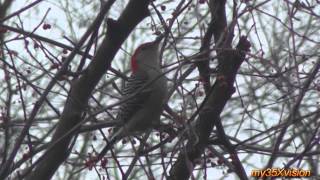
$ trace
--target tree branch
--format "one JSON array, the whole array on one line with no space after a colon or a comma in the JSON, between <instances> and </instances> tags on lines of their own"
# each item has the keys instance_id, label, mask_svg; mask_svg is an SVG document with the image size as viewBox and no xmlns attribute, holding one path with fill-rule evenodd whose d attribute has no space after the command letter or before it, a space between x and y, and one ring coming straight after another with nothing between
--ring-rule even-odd
<instances>
[{"instance_id":1,"label":"tree branch","mask_svg":"<svg viewBox=\"0 0 320 180\"><path fill-rule=\"evenodd\" d=\"M122 44L137 24L149 15L148 5L150 0L131 0L117 21L110 19L107 21L108 30L106 35L96 54L83 75L73 83L70 92L57 128L50 143L55 145L46 151L41 161L37 166L35 170L28 178L29 180L38 179L50 179L58 168L65 160L69 154L69 147L70 142L74 136L75 132L78 128L71 133L68 131L79 124L82 118L82 114L87 106L88 100L98 82L110 66L113 59ZM69 135L65 136L66 132Z\"/></svg>"},{"instance_id":2,"label":"tree branch","mask_svg":"<svg viewBox=\"0 0 320 180\"><path fill-rule=\"evenodd\" d=\"M190 176L194 167L196 159L200 157L205 148L208 144L209 136L216 122L219 121L220 115L225 105L235 90L233 86L237 72L240 66L246 57L244 52L249 51L250 45L245 36L241 37L236 50L224 50L221 58L223 58L225 63L228 68L223 68L219 71L221 78L217 78L216 82L212 87L209 94L207 95L207 99L204 105L199 114L199 117L196 122L195 130L198 136L198 141L193 140L189 140L186 146L185 150L181 150L177 160L170 171L170 179L175 180L187 180ZM248 179L244 174L240 179Z\"/></svg>"}]
</instances>

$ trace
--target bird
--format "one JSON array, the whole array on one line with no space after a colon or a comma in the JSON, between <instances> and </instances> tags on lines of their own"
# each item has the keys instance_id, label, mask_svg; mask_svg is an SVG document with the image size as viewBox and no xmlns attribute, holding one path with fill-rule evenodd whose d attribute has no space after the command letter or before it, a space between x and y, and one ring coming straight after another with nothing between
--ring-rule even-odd
<instances>
[{"instance_id":1,"label":"bird","mask_svg":"<svg viewBox=\"0 0 320 180\"><path fill-rule=\"evenodd\" d=\"M142 44L136 49L131 58L131 75L126 83L124 88L122 91L121 104L115 120L120 122L114 129L110 139L109 137L107 146L102 150L100 154L105 154L107 150L111 148L116 142L125 137L135 135L139 135L150 130L154 127L160 125L160 117L163 109L167 94L167 80L161 69L160 60L160 54L159 45L163 36L159 36L156 40Z\"/></svg>"}]
</instances>

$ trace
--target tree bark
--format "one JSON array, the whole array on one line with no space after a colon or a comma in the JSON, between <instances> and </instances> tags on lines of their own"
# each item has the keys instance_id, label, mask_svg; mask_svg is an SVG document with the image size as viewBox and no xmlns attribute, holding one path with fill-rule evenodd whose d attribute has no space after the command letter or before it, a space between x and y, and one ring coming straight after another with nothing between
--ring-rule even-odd
<instances>
[{"instance_id":1,"label":"tree bark","mask_svg":"<svg viewBox=\"0 0 320 180\"><path fill-rule=\"evenodd\" d=\"M218 77L215 83L212 87L206 99L202 108L199 113L199 117L196 122L195 129L198 138L190 139L187 144L185 149L181 150L177 160L174 164L170 171L170 179L175 180L187 180L190 176L192 172L195 165L195 160L200 157L205 148L208 144L208 140L211 132L216 122L220 120L220 115L223 109L227 102L235 91L235 89L233 86L237 72L241 64L245 58L245 52L249 50L250 45L245 36L241 37L236 50L225 50L219 55L223 63L222 68L220 68ZM246 175L242 173L241 179L247 179ZM197 139L198 141L194 140Z\"/></svg>"},{"instance_id":2,"label":"tree bark","mask_svg":"<svg viewBox=\"0 0 320 180\"><path fill-rule=\"evenodd\" d=\"M50 147L41 158L35 169L27 179L32 180L39 179L43 180L50 179L61 164L65 161L69 154L72 147L69 147L71 141L75 133L80 127L82 119L82 115L87 105L89 98L98 82L110 67L112 61L117 52L122 44L136 25L149 15L148 5L150 0L131 0L128 4L126 8L122 13L118 20L109 19L107 23L108 27L106 35L96 54L86 70L85 70L83 75L73 83L61 117L56 130L51 141L51 146Z\"/></svg>"}]
</instances>

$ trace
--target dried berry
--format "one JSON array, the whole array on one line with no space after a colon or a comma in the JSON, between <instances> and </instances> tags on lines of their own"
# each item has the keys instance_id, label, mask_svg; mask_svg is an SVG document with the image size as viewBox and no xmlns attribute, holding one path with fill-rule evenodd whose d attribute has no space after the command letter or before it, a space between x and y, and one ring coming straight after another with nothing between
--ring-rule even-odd
<instances>
[{"instance_id":1,"label":"dried berry","mask_svg":"<svg viewBox=\"0 0 320 180\"><path fill-rule=\"evenodd\" d=\"M166 10L166 6L165 5L161 5L161 10L164 11Z\"/></svg>"},{"instance_id":2,"label":"dried berry","mask_svg":"<svg viewBox=\"0 0 320 180\"><path fill-rule=\"evenodd\" d=\"M51 29L51 25L46 23L45 24L44 23L42 27L44 30Z\"/></svg>"}]
</instances>

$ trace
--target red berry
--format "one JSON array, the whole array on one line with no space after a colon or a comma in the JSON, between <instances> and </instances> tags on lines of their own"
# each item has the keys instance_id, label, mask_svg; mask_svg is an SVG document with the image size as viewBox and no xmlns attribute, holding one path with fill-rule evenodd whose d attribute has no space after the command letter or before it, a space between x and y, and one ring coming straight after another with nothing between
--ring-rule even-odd
<instances>
[{"instance_id":1,"label":"red berry","mask_svg":"<svg viewBox=\"0 0 320 180\"><path fill-rule=\"evenodd\" d=\"M161 36L161 31L156 31L154 34L159 36L160 34Z\"/></svg>"},{"instance_id":2,"label":"red berry","mask_svg":"<svg viewBox=\"0 0 320 180\"><path fill-rule=\"evenodd\" d=\"M113 128L109 128L108 131L109 134L113 132Z\"/></svg>"},{"instance_id":3,"label":"red berry","mask_svg":"<svg viewBox=\"0 0 320 180\"><path fill-rule=\"evenodd\" d=\"M67 49L63 49L63 54L67 54L68 52L68 50Z\"/></svg>"},{"instance_id":4,"label":"red berry","mask_svg":"<svg viewBox=\"0 0 320 180\"><path fill-rule=\"evenodd\" d=\"M166 10L166 6L165 5L161 5L161 10L164 11Z\"/></svg>"},{"instance_id":5,"label":"red berry","mask_svg":"<svg viewBox=\"0 0 320 180\"><path fill-rule=\"evenodd\" d=\"M50 68L53 69L57 69L59 66L59 64L57 63L53 63L55 64L52 64Z\"/></svg>"},{"instance_id":6,"label":"red berry","mask_svg":"<svg viewBox=\"0 0 320 180\"><path fill-rule=\"evenodd\" d=\"M212 151L209 151L207 156L212 158L213 156L214 158L214 153L213 155Z\"/></svg>"},{"instance_id":7,"label":"red berry","mask_svg":"<svg viewBox=\"0 0 320 180\"><path fill-rule=\"evenodd\" d=\"M199 95L200 97L204 95L204 92L203 91L199 91L198 93L198 97Z\"/></svg>"},{"instance_id":8,"label":"red berry","mask_svg":"<svg viewBox=\"0 0 320 180\"><path fill-rule=\"evenodd\" d=\"M0 33L6 33L7 31L7 29L5 28L0 27Z\"/></svg>"},{"instance_id":9,"label":"red berry","mask_svg":"<svg viewBox=\"0 0 320 180\"><path fill-rule=\"evenodd\" d=\"M10 50L8 53L13 56L17 56L18 54L18 52L13 50Z\"/></svg>"},{"instance_id":10,"label":"red berry","mask_svg":"<svg viewBox=\"0 0 320 180\"><path fill-rule=\"evenodd\" d=\"M46 23L45 24L44 23L42 27L44 30L52 28L51 27L51 25Z\"/></svg>"},{"instance_id":11,"label":"red berry","mask_svg":"<svg viewBox=\"0 0 320 180\"><path fill-rule=\"evenodd\" d=\"M93 165L91 161L90 160L85 162L85 167L89 169L90 170L92 170Z\"/></svg>"},{"instance_id":12,"label":"red berry","mask_svg":"<svg viewBox=\"0 0 320 180\"><path fill-rule=\"evenodd\" d=\"M59 81L68 80L68 76L66 75L61 75L63 76L59 76L57 80Z\"/></svg>"},{"instance_id":13,"label":"red berry","mask_svg":"<svg viewBox=\"0 0 320 180\"><path fill-rule=\"evenodd\" d=\"M101 167L105 168L108 161L107 162L107 157L106 159L105 157L101 159Z\"/></svg>"},{"instance_id":14,"label":"red berry","mask_svg":"<svg viewBox=\"0 0 320 180\"><path fill-rule=\"evenodd\" d=\"M34 46L35 49L39 48L39 44L37 43L35 43Z\"/></svg>"}]
</instances>

